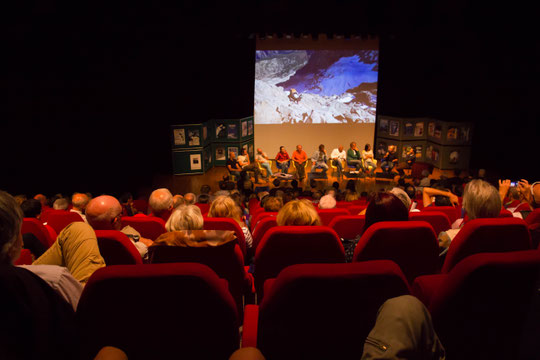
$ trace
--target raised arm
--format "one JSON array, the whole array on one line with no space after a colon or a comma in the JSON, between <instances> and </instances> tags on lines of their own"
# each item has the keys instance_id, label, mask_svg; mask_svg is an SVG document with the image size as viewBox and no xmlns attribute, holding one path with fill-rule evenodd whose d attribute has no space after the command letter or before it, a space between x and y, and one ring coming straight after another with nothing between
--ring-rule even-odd
<instances>
[{"instance_id":1,"label":"raised arm","mask_svg":"<svg viewBox=\"0 0 540 360\"><path fill-rule=\"evenodd\" d=\"M511 181L507 179L508 180L499 180L499 194L501 201L502 204L504 204L504 199L506 196L511 185Z\"/></svg>"},{"instance_id":2,"label":"raised arm","mask_svg":"<svg viewBox=\"0 0 540 360\"><path fill-rule=\"evenodd\" d=\"M431 188L427 187L423 187L423 199L424 207L426 207L431 204L431 197L434 196L444 196L449 197L449 198L453 205L458 205L459 203L458 197L450 192Z\"/></svg>"}]
</instances>

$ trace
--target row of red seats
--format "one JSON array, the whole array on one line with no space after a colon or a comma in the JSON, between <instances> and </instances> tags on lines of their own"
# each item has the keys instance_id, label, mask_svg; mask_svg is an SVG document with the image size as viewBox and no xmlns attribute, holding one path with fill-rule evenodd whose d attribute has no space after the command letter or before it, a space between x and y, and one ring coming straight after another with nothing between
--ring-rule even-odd
<instances>
[{"instance_id":1,"label":"row of red seats","mask_svg":"<svg viewBox=\"0 0 540 360\"><path fill-rule=\"evenodd\" d=\"M386 299L411 293L422 300L431 313L435 329L445 347L448 358L514 358L518 351L520 331L527 315L528 303L534 291L540 264L540 252L536 250L515 252L474 254L463 260L446 274L421 276L410 286L400 268L393 261L379 260L347 264L301 264L288 266L275 277L267 280L264 285L266 295L259 305L247 305L243 324L242 347L257 346L267 359L337 359L360 358L363 342L374 324L378 309ZM95 354L103 346L113 344L119 346L132 358L165 358L173 354L190 359L225 359L239 347L238 326L242 324L234 299L227 290L227 282L221 279L206 265L194 263L107 266L95 272L84 289L77 311L78 325L84 353ZM145 333L149 328L162 330L155 334L158 340L139 337L137 329ZM141 317L141 306L152 304Z\"/></svg>"}]
</instances>

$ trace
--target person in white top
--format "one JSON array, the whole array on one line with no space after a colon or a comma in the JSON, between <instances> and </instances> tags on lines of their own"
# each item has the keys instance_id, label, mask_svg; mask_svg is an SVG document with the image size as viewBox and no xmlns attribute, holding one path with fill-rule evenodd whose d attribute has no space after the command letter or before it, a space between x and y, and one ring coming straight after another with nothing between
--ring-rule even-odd
<instances>
[{"instance_id":1,"label":"person in white top","mask_svg":"<svg viewBox=\"0 0 540 360\"><path fill-rule=\"evenodd\" d=\"M271 177L272 175L273 177L273 173L271 169L271 164L267 155L265 152L263 152L261 148L257 148L257 153L255 157L255 159L261 166L267 170L267 175Z\"/></svg>"},{"instance_id":2,"label":"person in white top","mask_svg":"<svg viewBox=\"0 0 540 360\"><path fill-rule=\"evenodd\" d=\"M370 174L373 175L377 166L376 165L373 160L373 152L370 144L366 144L364 150L361 152L362 160L363 158L364 168L367 172L368 171L370 165L372 168Z\"/></svg>"},{"instance_id":3,"label":"person in white top","mask_svg":"<svg viewBox=\"0 0 540 360\"><path fill-rule=\"evenodd\" d=\"M261 172L260 170L256 164L250 162L249 156L246 148L242 148L244 149L241 149L241 155L238 156L238 162L241 167L242 167L241 176L242 178L246 178L246 174L248 170L254 172L255 182L255 183L259 183L259 176L261 176Z\"/></svg>"},{"instance_id":4,"label":"person in white top","mask_svg":"<svg viewBox=\"0 0 540 360\"><path fill-rule=\"evenodd\" d=\"M333 149L333 150L330 156L333 165L337 167L338 173L338 178L341 178L343 169L343 164L346 160L347 156L346 152L344 149L343 145L339 145L338 148Z\"/></svg>"}]
</instances>

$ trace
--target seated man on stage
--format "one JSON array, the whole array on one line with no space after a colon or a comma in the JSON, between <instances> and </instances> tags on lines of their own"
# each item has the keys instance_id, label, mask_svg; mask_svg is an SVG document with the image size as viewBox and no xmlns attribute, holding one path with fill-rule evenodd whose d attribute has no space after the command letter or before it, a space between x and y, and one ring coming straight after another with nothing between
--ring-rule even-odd
<instances>
[{"instance_id":1,"label":"seated man on stage","mask_svg":"<svg viewBox=\"0 0 540 360\"><path fill-rule=\"evenodd\" d=\"M292 159L294 163L295 167L297 171L298 180L302 182L305 177L305 166L308 159L307 156L306 152L303 150L301 145L297 145L296 150L293 152Z\"/></svg>"},{"instance_id":2,"label":"seated man on stage","mask_svg":"<svg viewBox=\"0 0 540 360\"><path fill-rule=\"evenodd\" d=\"M388 151L382 159L381 167L383 171L387 173L391 171L398 163L398 159L396 153L396 146L394 145L389 145L388 147Z\"/></svg>"},{"instance_id":3,"label":"seated man on stage","mask_svg":"<svg viewBox=\"0 0 540 360\"><path fill-rule=\"evenodd\" d=\"M242 148L241 151L241 155L238 156L238 162L239 164L242 168L241 174L241 178L245 178L247 171L251 171L254 172L255 182L255 183L259 183L259 177L261 174L261 172L259 168L256 164L250 162L249 156L246 148Z\"/></svg>"},{"instance_id":4,"label":"seated man on stage","mask_svg":"<svg viewBox=\"0 0 540 360\"><path fill-rule=\"evenodd\" d=\"M236 158L236 157L235 153L231 151L230 153L229 151L229 159L227 159L226 165L228 170L231 175L236 175L234 176L240 177L242 169Z\"/></svg>"},{"instance_id":5,"label":"seated man on stage","mask_svg":"<svg viewBox=\"0 0 540 360\"><path fill-rule=\"evenodd\" d=\"M262 167L266 169L267 173L267 177L273 176L273 173L271 169L271 164L267 155L265 152L263 152L261 148L257 148L257 153L255 157L256 162L258 162Z\"/></svg>"},{"instance_id":6,"label":"seated man on stage","mask_svg":"<svg viewBox=\"0 0 540 360\"><path fill-rule=\"evenodd\" d=\"M280 150L276 156L275 161L276 159L276 166L280 169L282 173L287 174L290 166L290 162L291 160L284 146L280 146Z\"/></svg>"},{"instance_id":7,"label":"seated man on stage","mask_svg":"<svg viewBox=\"0 0 540 360\"><path fill-rule=\"evenodd\" d=\"M312 159L313 166L311 172L314 173L318 168L323 169L323 172L325 175L328 169L327 160L327 156L325 148L323 144L322 144L318 146L320 148L316 151L311 159Z\"/></svg>"},{"instance_id":8,"label":"seated man on stage","mask_svg":"<svg viewBox=\"0 0 540 360\"><path fill-rule=\"evenodd\" d=\"M355 142L351 142L350 145L350 149L348 149L347 154L347 164L351 166L355 166L358 172L361 168L361 156L359 151Z\"/></svg>"},{"instance_id":9,"label":"seated man on stage","mask_svg":"<svg viewBox=\"0 0 540 360\"><path fill-rule=\"evenodd\" d=\"M338 178L341 178L343 169L343 162L345 162L347 158L347 154L344 150L343 146L339 144L338 148L334 149L332 152L330 157L333 164L333 165L337 167L338 174Z\"/></svg>"}]
</instances>

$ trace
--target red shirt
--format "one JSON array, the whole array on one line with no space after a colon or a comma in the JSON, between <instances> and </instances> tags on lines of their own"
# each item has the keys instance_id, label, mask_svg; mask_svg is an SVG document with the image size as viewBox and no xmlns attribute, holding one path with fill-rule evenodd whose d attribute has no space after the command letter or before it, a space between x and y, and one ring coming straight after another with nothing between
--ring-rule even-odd
<instances>
[{"instance_id":1,"label":"red shirt","mask_svg":"<svg viewBox=\"0 0 540 360\"><path fill-rule=\"evenodd\" d=\"M275 160L281 162L289 160L289 156L287 152L283 153L280 150L276 156Z\"/></svg>"},{"instance_id":2,"label":"red shirt","mask_svg":"<svg viewBox=\"0 0 540 360\"><path fill-rule=\"evenodd\" d=\"M303 150L302 149L300 153L296 150L293 152L292 159L294 161L300 163L307 161L307 155L305 151Z\"/></svg>"}]
</instances>

